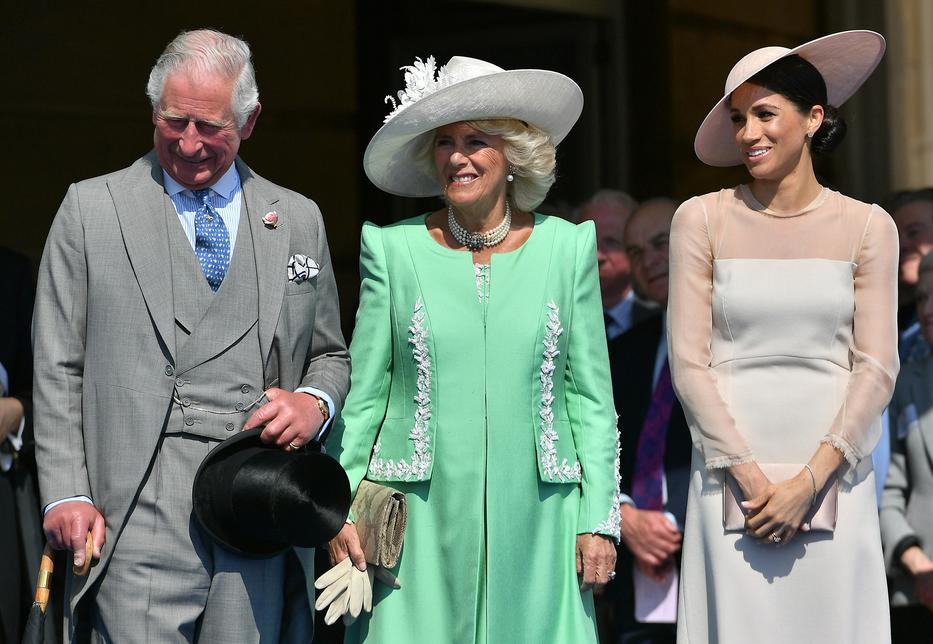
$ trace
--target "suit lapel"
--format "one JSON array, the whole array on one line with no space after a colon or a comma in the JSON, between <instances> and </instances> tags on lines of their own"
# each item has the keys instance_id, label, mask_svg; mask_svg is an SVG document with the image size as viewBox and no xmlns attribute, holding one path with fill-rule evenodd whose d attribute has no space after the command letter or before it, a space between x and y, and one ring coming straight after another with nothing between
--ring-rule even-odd
<instances>
[{"instance_id":1,"label":"suit lapel","mask_svg":"<svg viewBox=\"0 0 933 644\"><path fill-rule=\"evenodd\" d=\"M263 365L266 363L283 303L290 236L288 213L278 209L278 228L268 228L262 222L262 217L274 209L279 199L269 188L269 184L255 176L243 162L237 159L236 163L241 179L249 226L254 246L259 297L259 341Z\"/></svg>"},{"instance_id":2,"label":"suit lapel","mask_svg":"<svg viewBox=\"0 0 933 644\"><path fill-rule=\"evenodd\" d=\"M128 256L147 307L164 345L174 360L175 345L171 266L165 215L164 210L166 197L162 181L162 171L153 151L132 165L123 179L108 179L108 187L115 206Z\"/></svg>"}]
</instances>

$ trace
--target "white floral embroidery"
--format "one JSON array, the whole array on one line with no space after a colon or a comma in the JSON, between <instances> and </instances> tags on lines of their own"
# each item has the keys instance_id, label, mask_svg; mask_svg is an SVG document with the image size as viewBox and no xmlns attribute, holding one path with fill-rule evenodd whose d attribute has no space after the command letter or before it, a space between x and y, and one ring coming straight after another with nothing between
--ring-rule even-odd
<instances>
[{"instance_id":1,"label":"white floral embroidery","mask_svg":"<svg viewBox=\"0 0 933 644\"><path fill-rule=\"evenodd\" d=\"M549 309L545 335L543 342L544 347L542 364L540 370L541 396L539 415L541 422L541 432L539 443L541 450L541 465L546 477L550 480L556 479L562 482L577 481L581 480L582 474L579 462L574 462L572 466L565 457L559 465L557 459L557 451L554 443L560 438L553 427L553 379L555 368L555 358L559 355L558 344L559 338L563 332L559 317L559 307L552 301L547 304Z\"/></svg>"},{"instance_id":2,"label":"white floral embroidery","mask_svg":"<svg viewBox=\"0 0 933 644\"><path fill-rule=\"evenodd\" d=\"M613 537L617 543L621 541L621 516L620 512L621 498L621 486L620 459L621 449L618 431L618 414L616 414L616 453L614 462L615 492L612 498L610 507L607 519L601 523L593 530L593 534L605 534Z\"/></svg>"},{"instance_id":3,"label":"white floral embroidery","mask_svg":"<svg viewBox=\"0 0 933 644\"><path fill-rule=\"evenodd\" d=\"M414 443L414 450L410 458L410 463L404 459L397 461L380 459L381 441L377 439L368 471L370 475L382 479L398 479L408 481L425 480L432 462L431 439L429 428L431 416L431 361L427 343L428 331L424 324L425 317L422 299L418 297L409 329L409 342L412 346L413 357L417 365L417 392L414 398L416 405L414 425L409 437Z\"/></svg>"},{"instance_id":4,"label":"white floral embroidery","mask_svg":"<svg viewBox=\"0 0 933 644\"><path fill-rule=\"evenodd\" d=\"M452 84L453 79L446 66L442 67L435 77L436 64L433 56L428 56L427 61L422 61L418 56L412 65L399 68L405 72L404 77L406 85L405 89L397 92L398 102L390 95L385 97L385 103L391 102L393 109L385 118L386 123L407 107L424 97Z\"/></svg>"},{"instance_id":5,"label":"white floral embroidery","mask_svg":"<svg viewBox=\"0 0 933 644\"><path fill-rule=\"evenodd\" d=\"M477 291L477 295L481 303L485 301L488 298L488 294L490 278L489 272L490 268L490 264L484 264L474 263L475 278Z\"/></svg>"}]
</instances>

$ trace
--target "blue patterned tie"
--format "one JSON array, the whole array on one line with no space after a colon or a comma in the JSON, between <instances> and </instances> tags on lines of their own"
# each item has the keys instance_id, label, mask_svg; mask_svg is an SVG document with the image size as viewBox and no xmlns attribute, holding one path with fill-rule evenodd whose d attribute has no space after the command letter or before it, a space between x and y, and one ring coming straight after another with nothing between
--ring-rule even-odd
<instances>
[{"instance_id":1,"label":"blue patterned tie","mask_svg":"<svg viewBox=\"0 0 933 644\"><path fill-rule=\"evenodd\" d=\"M230 243L228 230L219 214L209 201L211 190L207 189L194 191L194 195L202 204L195 216L195 251L204 274L212 291L216 292L222 283L229 264L230 252Z\"/></svg>"}]
</instances>

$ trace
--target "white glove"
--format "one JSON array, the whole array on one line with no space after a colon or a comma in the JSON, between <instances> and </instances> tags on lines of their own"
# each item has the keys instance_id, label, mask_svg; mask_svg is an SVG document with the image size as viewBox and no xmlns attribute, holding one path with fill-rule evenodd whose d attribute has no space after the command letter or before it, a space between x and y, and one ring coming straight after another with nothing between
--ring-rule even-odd
<instances>
[{"instance_id":1,"label":"white glove","mask_svg":"<svg viewBox=\"0 0 933 644\"><path fill-rule=\"evenodd\" d=\"M327 608L324 620L329 626L342 616L346 625L352 624L362 612L371 612L373 582L375 578L397 589L400 585L397 579L384 568L369 564L366 571L359 571L347 557L317 579L314 584L316 589L322 590L315 603L315 609L321 611Z\"/></svg>"}]
</instances>

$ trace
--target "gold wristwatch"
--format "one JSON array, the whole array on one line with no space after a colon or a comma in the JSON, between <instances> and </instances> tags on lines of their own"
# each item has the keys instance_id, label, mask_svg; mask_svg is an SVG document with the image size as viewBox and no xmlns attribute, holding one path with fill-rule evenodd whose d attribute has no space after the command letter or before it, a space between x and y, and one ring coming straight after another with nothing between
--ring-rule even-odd
<instances>
[{"instance_id":1,"label":"gold wristwatch","mask_svg":"<svg viewBox=\"0 0 933 644\"><path fill-rule=\"evenodd\" d=\"M325 423L329 418L330 412L327 402L321 398L317 396L313 396L316 401L321 414Z\"/></svg>"}]
</instances>

